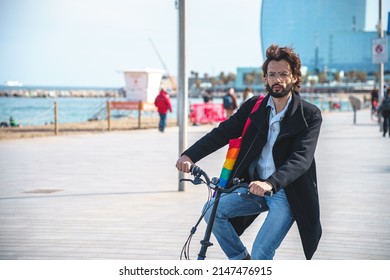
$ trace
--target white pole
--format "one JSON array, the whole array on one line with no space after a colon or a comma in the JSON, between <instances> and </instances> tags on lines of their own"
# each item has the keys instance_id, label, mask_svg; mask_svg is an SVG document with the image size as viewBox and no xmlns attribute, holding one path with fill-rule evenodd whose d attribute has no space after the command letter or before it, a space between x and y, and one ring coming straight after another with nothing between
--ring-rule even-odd
<instances>
[{"instance_id":1,"label":"white pole","mask_svg":"<svg viewBox=\"0 0 390 280\"><path fill-rule=\"evenodd\" d=\"M378 103L380 104L384 97L384 63L382 62L380 63L379 64L379 90ZM379 12L378 31L378 35L379 39L384 37L382 25L382 0L379 0ZM383 120L382 122L381 114L378 114L378 120L380 131L381 133L383 130Z\"/></svg>"},{"instance_id":2,"label":"white pole","mask_svg":"<svg viewBox=\"0 0 390 280\"><path fill-rule=\"evenodd\" d=\"M377 101L381 102L384 97L384 64L383 62L379 64L379 100ZM384 36L382 24L382 0L379 0L379 15L378 30L378 34L379 38L384 38Z\"/></svg>"},{"instance_id":3,"label":"white pole","mask_svg":"<svg viewBox=\"0 0 390 280\"><path fill-rule=\"evenodd\" d=\"M178 75L178 106L179 140L179 157L187 147L188 106L188 83L186 67L186 13L186 0L179 0L179 47L178 54L179 52L178 67L179 72ZM179 191L184 191L184 182L180 182L180 180L184 178L184 173L180 172L179 173Z\"/></svg>"}]
</instances>

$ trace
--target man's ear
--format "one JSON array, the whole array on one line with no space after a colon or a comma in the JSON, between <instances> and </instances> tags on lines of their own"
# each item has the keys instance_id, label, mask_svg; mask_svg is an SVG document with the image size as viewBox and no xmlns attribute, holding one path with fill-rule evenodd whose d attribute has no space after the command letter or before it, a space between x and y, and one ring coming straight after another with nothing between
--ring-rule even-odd
<instances>
[{"instance_id":1,"label":"man's ear","mask_svg":"<svg viewBox=\"0 0 390 280\"><path fill-rule=\"evenodd\" d=\"M293 76L292 81L294 83L295 83L299 80L297 78Z\"/></svg>"}]
</instances>

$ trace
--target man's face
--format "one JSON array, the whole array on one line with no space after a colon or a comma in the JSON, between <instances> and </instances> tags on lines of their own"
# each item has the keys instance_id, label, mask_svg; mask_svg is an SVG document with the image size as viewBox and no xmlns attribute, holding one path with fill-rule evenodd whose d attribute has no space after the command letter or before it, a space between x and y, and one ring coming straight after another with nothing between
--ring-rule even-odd
<instances>
[{"instance_id":1,"label":"man's face","mask_svg":"<svg viewBox=\"0 0 390 280\"><path fill-rule=\"evenodd\" d=\"M293 87L294 83L298 80L292 76L291 69L289 64L286 60L282 60L278 61L272 60L268 65L267 71L266 80L267 85L266 86L267 90L272 97L277 98L281 98L288 95Z\"/></svg>"}]
</instances>

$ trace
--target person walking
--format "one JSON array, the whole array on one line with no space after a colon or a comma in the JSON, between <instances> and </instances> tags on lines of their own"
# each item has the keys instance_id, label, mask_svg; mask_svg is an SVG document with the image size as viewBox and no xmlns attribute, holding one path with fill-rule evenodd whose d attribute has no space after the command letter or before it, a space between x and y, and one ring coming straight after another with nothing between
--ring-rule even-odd
<instances>
[{"instance_id":1,"label":"person walking","mask_svg":"<svg viewBox=\"0 0 390 280\"><path fill-rule=\"evenodd\" d=\"M212 90L206 89L204 93L203 92L202 96L204 103L208 103L213 101L213 95L211 91Z\"/></svg>"},{"instance_id":2,"label":"person walking","mask_svg":"<svg viewBox=\"0 0 390 280\"><path fill-rule=\"evenodd\" d=\"M386 137L386 133L388 132L390 138L390 89L388 89L387 92L387 96L384 97L382 101L380 105L379 104L378 112L382 115L383 119L383 137Z\"/></svg>"},{"instance_id":3,"label":"person walking","mask_svg":"<svg viewBox=\"0 0 390 280\"><path fill-rule=\"evenodd\" d=\"M169 95L168 94L163 88L161 88L159 93L156 97L154 103L157 108L160 118L158 128L160 132L164 132L166 125L167 119L167 115L168 111L172 113L172 106Z\"/></svg>"},{"instance_id":4,"label":"person walking","mask_svg":"<svg viewBox=\"0 0 390 280\"><path fill-rule=\"evenodd\" d=\"M218 206L213 229L213 233L227 257L232 260L247 259L273 259L275 253L293 224L297 224L306 259L312 258L318 246L322 232L316 174L315 153L323 117L319 108L303 100L299 94L300 84L302 80L301 61L292 48L272 45L266 50L266 59L262 66L263 74L265 78L267 94L256 111L250 114L258 98L253 98L241 106L237 112L185 150L176 162L176 168L182 172L189 172L192 165L224 146L232 139L240 137L247 119L251 117L251 122L242 139L242 144L228 181L228 187L233 186L233 178L239 178L248 183L249 193L247 188L239 188L232 193L221 198ZM255 239L250 254L239 237L259 214L267 211L269 211ZM206 223L210 218L211 207L205 214ZM266 196L266 192L272 192L273 196Z\"/></svg>"},{"instance_id":5,"label":"person walking","mask_svg":"<svg viewBox=\"0 0 390 280\"><path fill-rule=\"evenodd\" d=\"M376 116L378 108L378 104L379 92L376 86L374 86L373 90L371 92L371 118L372 120L375 114Z\"/></svg>"},{"instance_id":6,"label":"person walking","mask_svg":"<svg viewBox=\"0 0 390 280\"><path fill-rule=\"evenodd\" d=\"M223 98L223 105L226 113L226 117L229 118L234 113L238 106L237 103L237 97L236 97L234 88L229 88Z\"/></svg>"},{"instance_id":7,"label":"person walking","mask_svg":"<svg viewBox=\"0 0 390 280\"><path fill-rule=\"evenodd\" d=\"M243 94L243 98L242 103L241 105L248 100L254 96L254 95L251 89L247 87L247 88L244 89Z\"/></svg>"}]
</instances>

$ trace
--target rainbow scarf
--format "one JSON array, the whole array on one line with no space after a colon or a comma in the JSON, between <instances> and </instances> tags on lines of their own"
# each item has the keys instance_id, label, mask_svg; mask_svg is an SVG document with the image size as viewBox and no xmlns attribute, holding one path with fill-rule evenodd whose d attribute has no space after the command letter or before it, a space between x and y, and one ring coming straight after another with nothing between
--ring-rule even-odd
<instances>
[{"instance_id":1,"label":"rainbow scarf","mask_svg":"<svg viewBox=\"0 0 390 280\"><path fill-rule=\"evenodd\" d=\"M242 139L245 133L251 122L251 120L248 115L248 117L244 127L242 134L239 138L231 139L229 141L229 145L225 160L220 176L218 186L223 187L221 188L226 188L228 184L230 176L234 166L240 150ZM251 114L257 110L261 103L264 98L264 96L260 96L257 101L250 114Z\"/></svg>"}]
</instances>

